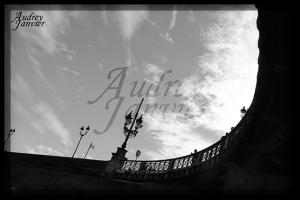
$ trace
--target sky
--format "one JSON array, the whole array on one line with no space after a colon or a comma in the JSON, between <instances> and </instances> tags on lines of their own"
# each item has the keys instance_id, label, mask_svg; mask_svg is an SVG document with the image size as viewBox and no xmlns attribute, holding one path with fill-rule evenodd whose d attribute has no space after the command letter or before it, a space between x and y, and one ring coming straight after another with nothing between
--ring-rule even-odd
<instances>
[{"instance_id":1,"label":"sky","mask_svg":"<svg viewBox=\"0 0 300 200\"><path fill-rule=\"evenodd\" d=\"M140 160L167 159L187 155L194 151L203 149L216 142L241 120L240 110L244 106L249 107L252 101L256 84L258 51L258 31L256 27L257 12L254 7L246 7L251 9L232 10L226 9L179 9L175 6L167 10L150 9L146 6L141 6L137 9L118 7L113 9L73 10L54 9L44 10L11 10L11 21L17 16L17 12L22 11L22 17L31 14L42 16L43 26L20 27L10 31L11 107L11 128L16 128L16 133L11 136L11 152L17 152L71 157L79 140L80 126L90 126L91 130L83 137L74 158L83 158L91 142L96 146L90 150L86 159L109 160L112 154L124 141L123 129L126 113L135 112L142 98L145 98L138 115L143 114L143 125L136 137L128 140L126 158L134 160L137 149L141 151ZM11 22L12 29L16 26L16 22Z\"/></svg>"}]
</instances>

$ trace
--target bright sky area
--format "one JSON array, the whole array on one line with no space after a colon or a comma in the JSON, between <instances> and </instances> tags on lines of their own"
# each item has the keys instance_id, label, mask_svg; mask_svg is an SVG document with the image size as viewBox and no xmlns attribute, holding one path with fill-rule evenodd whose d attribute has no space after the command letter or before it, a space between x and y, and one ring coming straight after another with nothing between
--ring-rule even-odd
<instances>
[{"instance_id":1,"label":"bright sky area","mask_svg":"<svg viewBox=\"0 0 300 200\"><path fill-rule=\"evenodd\" d=\"M16 128L16 133L11 136L11 151L36 154L42 154L71 157L80 138L79 133L81 126L90 126L91 130L82 140L74 157L83 158L91 142L96 146L89 151L88 159L108 160L124 140L123 129L125 113L131 109L134 111L141 98L145 98L141 110L144 125L135 138L129 140L127 145L128 159L135 159L136 150L141 150L140 159L145 160L172 158L189 154L196 149L200 150L216 142L240 121L240 109L244 106L248 107L252 101L256 84L258 51L258 31L256 27L257 12L255 8L238 10L220 9L179 9L171 6L169 10L154 10L144 6L134 10L115 9L85 10L21 10L11 11L11 19L15 19L17 11L22 11L22 16L33 14L42 16L46 23L41 27L21 27L11 32L11 64L11 128ZM87 103L96 100L92 105Z\"/></svg>"}]
</instances>

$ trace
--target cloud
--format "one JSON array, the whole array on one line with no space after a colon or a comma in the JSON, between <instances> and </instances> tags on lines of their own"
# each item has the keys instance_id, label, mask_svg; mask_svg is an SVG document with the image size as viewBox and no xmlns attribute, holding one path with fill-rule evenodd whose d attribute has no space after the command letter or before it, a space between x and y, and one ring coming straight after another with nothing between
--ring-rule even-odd
<instances>
[{"instance_id":1,"label":"cloud","mask_svg":"<svg viewBox=\"0 0 300 200\"><path fill-rule=\"evenodd\" d=\"M65 67L61 67L60 69L64 71L66 71L78 76L81 74L79 72L69 68Z\"/></svg>"},{"instance_id":2,"label":"cloud","mask_svg":"<svg viewBox=\"0 0 300 200\"><path fill-rule=\"evenodd\" d=\"M152 82L156 83L159 82L160 78L160 77L162 74L163 73L163 69L157 65L149 63L146 63L144 66L144 72L146 75L150 75L152 76L151 79L152 77Z\"/></svg>"},{"instance_id":3,"label":"cloud","mask_svg":"<svg viewBox=\"0 0 300 200\"><path fill-rule=\"evenodd\" d=\"M123 11L118 11L117 16L118 24L122 35L124 39L129 41L140 27L148 15L148 11L144 10L121 10Z\"/></svg>"},{"instance_id":4,"label":"cloud","mask_svg":"<svg viewBox=\"0 0 300 200\"><path fill-rule=\"evenodd\" d=\"M177 10L173 10L172 12L172 16L169 27L169 31L170 31L175 27L176 23Z\"/></svg>"},{"instance_id":5,"label":"cloud","mask_svg":"<svg viewBox=\"0 0 300 200\"><path fill-rule=\"evenodd\" d=\"M39 62L39 58L45 55L45 52L51 56L63 53L67 53L67 59L73 61L76 52L67 48L67 47L64 43L59 41L59 36L66 35L66 31L70 24L69 19L71 17L78 19L84 17L84 13L79 12L75 11L67 11L69 12L62 11L58 11L50 10L48 11L22 11L24 15L34 12L35 14L43 16L42 20L46 22L43 27L36 28L32 29L22 28L17 31L23 38L25 42L27 48L26 53L29 59L32 63L33 70L37 73L38 77L43 84L52 92L53 96L57 101L61 109L64 110L66 109L64 102L54 87L51 83L47 78L43 72L43 65Z\"/></svg>"},{"instance_id":6,"label":"cloud","mask_svg":"<svg viewBox=\"0 0 300 200\"><path fill-rule=\"evenodd\" d=\"M150 80L145 78L145 80L151 84L156 85L159 83L161 76L163 73L163 69L157 65L149 63L145 63L144 68L144 73L151 76ZM150 90L149 94L151 95L146 99L149 104L154 104L157 98L153 97L154 93L154 90Z\"/></svg>"},{"instance_id":7,"label":"cloud","mask_svg":"<svg viewBox=\"0 0 300 200\"><path fill-rule=\"evenodd\" d=\"M21 75L17 73L14 73L12 77L11 84L11 90L13 95L22 99L23 101L28 102L33 102L36 100L36 96L34 92Z\"/></svg>"},{"instance_id":8,"label":"cloud","mask_svg":"<svg viewBox=\"0 0 300 200\"><path fill-rule=\"evenodd\" d=\"M70 49L63 43L61 43L61 44L58 48L57 46L57 50L58 50L63 53L67 55L66 56L69 61L73 61L74 59L74 55L75 57L76 53L75 51Z\"/></svg>"},{"instance_id":9,"label":"cloud","mask_svg":"<svg viewBox=\"0 0 300 200\"><path fill-rule=\"evenodd\" d=\"M75 51L68 48L67 47L66 45L62 43L63 45L62 44L59 48L58 46L58 50L63 51L61 52L65 52L69 54L75 55L77 53Z\"/></svg>"},{"instance_id":10,"label":"cloud","mask_svg":"<svg viewBox=\"0 0 300 200\"><path fill-rule=\"evenodd\" d=\"M31 121L34 117L32 113L25 107L24 107L22 103L14 97L12 97L11 100L11 108L15 110L22 116L29 121ZM15 118L15 115L12 115L12 119L10 120L15 121L19 120Z\"/></svg>"},{"instance_id":11,"label":"cloud","mask_svg":"<svg viewBox=\"0 0 300 200\"><path fill-rule=\"evenodd\" d=\"M101 13L101 17L103 21L107 26L108 24L108 19L106 10L102 10Z\"/></svg>"},{"instance_id":12,"label":"cloud","mask_svg":"<svg viewBox=\"0 0 300 200\"><path fill-rule=\"evenodd\" d=\"M174 27L175 27L176 23L176 17L178 12L177 10L173 10L172 13L172 15L170 23L168 29L168 31L164 33L162 33L164 32L160 33L160 37L169 42L169 43L173 43L174 41L170 34L170 30L171 32Z\"/></svg>"},{"instance_id":13,"label":"cloud","mask_svg":"<svg viewBox=\"0 0 300 200\"><path fill-rule=\"evenodd\" d=\"M189 22L190 23L194 23L196 20L196 18L193 11L189 11L187 17L187 18Z\"/></svg>"},{"instance_id":14,"label":"cloud","mask_svg":"<svg viewBox=\"0 0 300 200\"><path fill-rule=\"evenodd\" d=\"M46 103L40 102L36 105L32 106L30 106L30 109L26 108L22 103L15 99L13 99L12 102L13 108L15 109L23 116L29 121L29 123L32 127L37 133L46 134L52 134L58 137L63 144L68 146L72 145L72 141L70 138L70 132L58 118L55 114L54 112Z\"/></svg>"},{"instance_id":15,"label":"cloud","mask_svg":"<svg viewBox=\"0 0 300 200\"><path fill-rule=\"evenodd\" d=\"M47 21L46 22L43 27L41 27L33 29L21 29L17 32L19 33L26 39L24 40L29 40L33 42L42 49L49 54L52 55L56 54L57 47L61 46L57 39L60 34L64 35L66 34L65 30L69 25L69 21L66 15L63 11L56 11L50 10L52 11L34 11L36 14L44 16L43 17L43 21ZM33 11L22 11L24 15L29 13Z\"/></svg>"},{"instance_id":16,"label":"cloud","mask_svg":"<svg viewBox=\"0 0 300 200\"><path fill-rule=\"evenodd\" d=\"M99 61L97 61L97 65L101 71L102 69L103 71L103 64Z\"/></svg>"},{"instance_id":17,"label":"cloud","mask_svg":"<svg viewBox=\"0 0 300 200\"><path fill-rule=\"evenodd\" d=\"M35 112L36 115L37 113L38 118L34 119L43 129L44 130L53 134L60 138L60 140L63 144L68 146L72 145L72 141L70 138L70 132L59 119L49 105L43 102L39 102L38 104L31 107L31 110ZM41 131L38 128L37 131ZM39 127L35 127L33 128L37 128Z\"/></svg>"},{"instance_id":18,"label":"cloud","mask_svg":"<svg viewBox=\"0 0 300 200\"><path fill-rule=\"evenodd\" d=\"M34 49L31 49L31 53L30 50L27 54L27 55L29 59L33 64L32 66L35 71L41 76L43 76L42 72L40 71L39 67L41 67L41 65L39 61L37 60L33 54L34 51L35 53Z\"/></svg>"},{"instance_id":19,"label":"cloud","mask_svg":"<svg viewBox=\"0 0 300 200\"><path fill-rule=\"evenodd\" d=\"M126 49L127 58L126 59L126 66L132 66L134 64L135 60L132 53L132 48L131 50L132 45L131 42L128 42Z\"/></svg>"},{"instance_id":20,"label":"cloud","mask_svg":"<svg viewBox=\"0 0 300 200\"><path fill-rule=\"evenodd\" d=\"M256 82L258 50L257 46L258 34L256 27L257 11L218 11L215 15L216 23L211 24L205 33L204 44L207 48L207 52L199 57L199 67L196 73L188 78L184 79L181 91L184 97L186 97L185 104L190 106L193 113L202 116L197 118L199 123L216 130L229 131L231 127L236 125L240 119L240 110L242 106L250 104L253 97Z\"/></svg>"},{"instance_id":21,"label":"cloud","mask_svg":"<svg viewBox=\"0 0 300 200\"><path fill-rule=\"evenodd\" d=\"M154 27L158 28L158 24L154 23L149 17L148 17L144 19Z\"/></svg>"},{"instance_id":22,"label":"cloud","mask_svg":"<svg viewBox=\"0 0 300 200\"><path fill-rule=\"evenodd\" d=\"M18 112L29 121L30 125L39 133L45 134L50 133L58 137L64 145L72 145L72 142L70 138L70 132L59 119L49 105L38 98L31 88L23 78L20 74L15 74L14 78L11 85L13 94L12 99L12 108Z\"/></svg>"},{"instance_id":23,"label":"cloud","mask_svg":"<svg viewBox=\"0 0 300 200\"><path fill-rule=\"evenodd\" d=\"M73 88L72 91L76 93L73 93L76 98L80 98L81 97L79 93L77 92L82 92L84 88L83 87L79 80L76 78L81 75L80 72L76 71L77 70L72 69L69 67L58 67L59 71L60 69L61 71L60 75L62 80L65 84L67 84Z\"/></svg>"},{"instance_id":24,"label":"cloud","mask_svg":"<svg viewBox=\"0 0 300 200\"><path fill-rule=\"evenodd\" d=\"M150 133L152 138L158 143L159 147L155 151L149 150L145 153L152 158L150 159L161 159L172 158L186 155L194 151L194 149L200 149L209 146L211 142L202 137L199 133L194 131L193 128L198 126L193 121L188 119L183 113L176 113L168 112L164 113L157 111L153 113L147 113L143 116L146 123L146 130Z\"/></svg>"},{"instance_id":25,"label":"cloud","mask_svg":"<svg viewBox=\"0 0 300 200\"><path fill-rule=\"evenodd\" d=\"M165 32L167 33L160 33L160 35L162 38L170 43L173 43L174 40L172 39L169 33L170 32Z\"/></svg>"},{"instance_id":26,"label":"cloud","mask_svg":"<svg viewBox=\"0 0 300 200\"><path fill-rule=\"evenodd\" d=\"M25 145L25 146L27 153L34 154L48 155L57 156L66 156L63 153L56 150L50 147L46 146L39 144L41 145L38 145L34 147L33 148L28 145Z\"/></svg>"},{"instance_id":27,"label":"cloud","mask_svg":"<svg viewBox=\"0 0 300 200\"><path fill-rule=\"evenodd\" d=\"M29 59L33 64L34 65L31 65L33 69L36 73L38 75L37 77L41 80L38 82L41 82L52 92L53 96L57 101L59 105L62 110L66 110L66 107L64 102L59 95L54 87L45 75L42 70L42 66L36 57L37 55L37 53L35 49L34 48L30 48L28 52L27 51L27 55Z\"/></svg>"},{"instance_id":28,"label":"cloud","mask_svg":"<svg viewBox=\"0 0 300 200\"><path fill-rule=\"evenodd\" d=\"M102 17L106 24L107 24L107 15L116 23L119 29L123 39L125 41L126 51L126 57L127 55L126 64L127 66L131 66L135 63L134 57L132 51L132 41L131 41L133 37L136 33L139 28L140 28L144 21L146 21L148 16L148 11L146 10L122 10L120 11L113 11L112 15L108 15L107 13L108 12L102 13Z\"/></svg>"},{"instance_id":29,"label":"cloud","mask_svg":"<svg viewBox=\"0 0 300 200\"><path fill-rule=\"evenodd\" d=\"M152 113L146 113L144 117L147 130L151 136L159 146L155 151L149 150L145 153L153 159L160 159L181 156L188 154L195 149L201 150L215 142L240 121L240 111L241 107L250 105L254 92L256 82L258 50L257 46L258 36L256 25L257 11L220 11L211 13L215 23L210 23L207 29L202 28L201 36L205 36L202 41L204 40L205 51L199 57L198 66L192 75L183 79L181 88L178 90L183 96L182 101L190 110L187 114L166 112L165 114L160 111ZM175 89L171 89L171 93L175 93Z\"/></svg>"}]
</instances>

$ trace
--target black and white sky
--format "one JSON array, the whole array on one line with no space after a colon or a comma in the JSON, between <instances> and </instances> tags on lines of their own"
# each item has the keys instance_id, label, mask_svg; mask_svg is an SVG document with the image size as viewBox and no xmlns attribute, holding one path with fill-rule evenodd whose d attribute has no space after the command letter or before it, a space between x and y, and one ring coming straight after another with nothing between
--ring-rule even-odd
<instances>
[{"instance_id":1,"label":"black and white sky","mask_svg":"<svg viewBox=\"0 0 300 200\"><path fill-rule=\"evenodd\" d=\"M125 113L131 109L135 110L142 97L146 98L140 111L143 113L144 126L135 138L129 140L127 147L129 159L135 159L135 153L137 149L141 150L140 160L171 158L188 154L196 149L200 150L212 144L239 122L241 106L249 106L253 98L256 83L258 51L258 31L256 27L257 12L254 8L239 10L213 9L182 10L175 7L168 10L152 10L144 6L139 9L129 10L120 9L82 10L23 10L22 15L33 13L43 16L44 27L20 27L11 33L10 53L11 57L11 127L16 129L16 133L11 138L11 151L38 154L45 154L71 157L79 139L79 127L89 125L93 128L82 140L75 157L82 158L92 141L96 148L90 151L87 159L108 160L124 140L123 129ZM118 108L119 99L113 99L117 95L124 97ZM15 10L10 13L13 20L19 10ZM87 104L104 93L94 104ZM107 89L112 82L117 89ZM147 107L150 105L156 105L157 109ZM136 94L141 87L140 97ZM112 99L108 107L105 105ZM126 73L123 80L121 76ZM184 109L179 109L182 104Z\"/></svg>"}]
</instances>

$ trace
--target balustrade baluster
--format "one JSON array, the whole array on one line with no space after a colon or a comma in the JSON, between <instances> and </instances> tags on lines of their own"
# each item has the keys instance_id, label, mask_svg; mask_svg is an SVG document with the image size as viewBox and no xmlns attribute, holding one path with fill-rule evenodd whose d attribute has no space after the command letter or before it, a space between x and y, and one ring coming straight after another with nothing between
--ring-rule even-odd
<instances>
[{"instance_id":1,"label":"balustrade baluster","mask_svg":"<svg viewBox=\"0 0 300 200\"><path fill-rule=\"evenodd\" d=\"M215 146L212 151L212 156L210 157L214 157L215 156L215 152L216 148Z\"/></svg>"},{"instance_id":2,"label":"balustrade baluster","mask_svg":"<svg viewBox=\"0 0 300 200\"><path fill-rule=\"evenodd\" d=\"M190 156L192 157L189 157L188 164L188 166L191 166L193 164L193 160L194 156Z\"/></svg>"},{"instance_id":3,"label":"balustrade baluster","mask_svg":"<svg viewBox=\"0 0 300 200\"><path fill-rule=\"evenodd\" d=\"M228 148L227 147L227 143L228 143L229 136L227 136L225 142L224 149Z\"/></svg>"},{"instance_id":4,"label":"balustrade baluster","mask_svg":"<svg viewBox=\"0 0 300 200\"><path fill-rule=\"evenodd\" d=\"M174 168L175 162L174 164L175 160L173 159L172 159L169 164L168 170L170 170L174 169Z\"/></svg>"},{"instance_id":5,"label":"balustrade baluster","mask_svg":"<svg viewBox=\"0 0 300 200\"><path fill-rule=\"evenodd\" d=\"M182 168L183 160L183 158L181 158L180 160L179 158L178 167L178 168Z\"/></svg>"}]
</instances>

